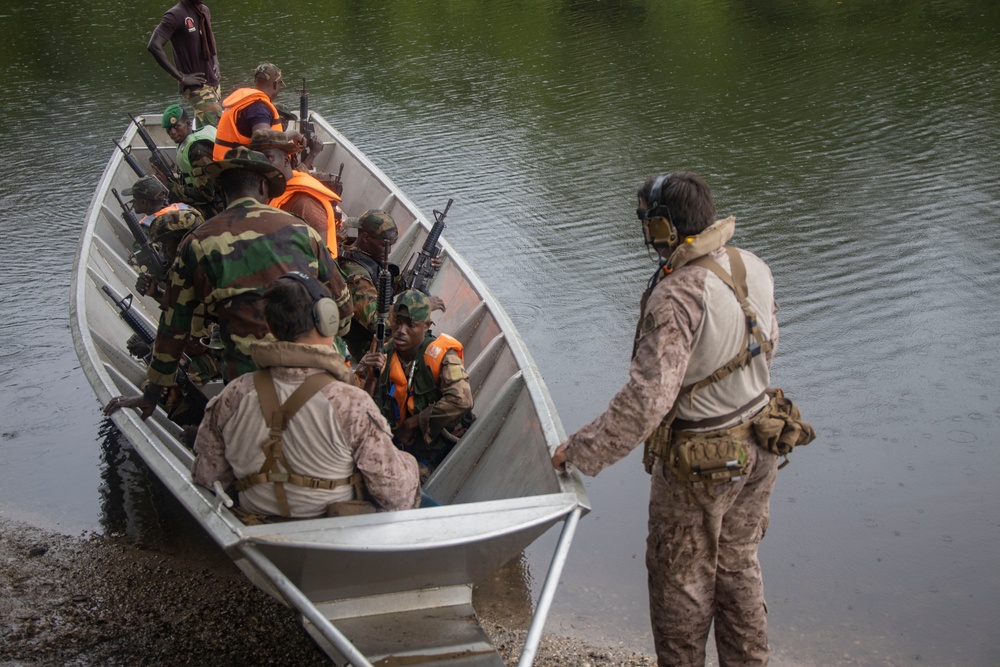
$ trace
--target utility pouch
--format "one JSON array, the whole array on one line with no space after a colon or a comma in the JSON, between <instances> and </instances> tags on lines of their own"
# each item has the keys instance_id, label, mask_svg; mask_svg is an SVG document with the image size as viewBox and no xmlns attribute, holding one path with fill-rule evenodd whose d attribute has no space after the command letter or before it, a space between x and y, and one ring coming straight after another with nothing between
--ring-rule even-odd
<instances>
[{"instance_id":1,"label":"utility pouch","mask_svg":"<svg viewBox=\"0 0 1000 667\"><path fill-rule=\"evenodd\" d=\"M705 434L679 435L670 450L669 463L671 470L679 480L689 482L702 482L707 485L738 480L744 473L747 455L746 449L741 439L725 431L713 434Z\"/></svg>"},{"instance_id":2,"label":"utility pouch","mask_svg":"<svg viewBox=\"0 0 1000 667\"><path fill-rule=\"evenodd\" d=\"M643 464L647 474L651 474L656 459L665 460L670 448L670 443L672 435L671 424L673 420L673 411L656 428L646 440L644 444Z\"/></svg>"},{"instance_id":3,"label":"utility pouch","mask_svg":"<svg viewBox=\"0 0 1000 667\"><path fill-rule=\"evenodd\" d=\"M779 388L770 388L766 390L770 398L768 405L752 420L753 430L761 447L772 454L786 456L794 447L806 445L814 440L816 435L812 426L803 419L797 406Z\"/></svg>"},{"instance_id":4,"label":"utility pouch","mask_svg":"<svg viewBox=\"0 0 1000 667\"><path fill-rule=\"evenodd\" d=\"M377 511L375 506L372 502L364 500L351 500L333 503L327 506L326 517L333 517L352 516L375 513Z\"/></svg>"}]
</instances>

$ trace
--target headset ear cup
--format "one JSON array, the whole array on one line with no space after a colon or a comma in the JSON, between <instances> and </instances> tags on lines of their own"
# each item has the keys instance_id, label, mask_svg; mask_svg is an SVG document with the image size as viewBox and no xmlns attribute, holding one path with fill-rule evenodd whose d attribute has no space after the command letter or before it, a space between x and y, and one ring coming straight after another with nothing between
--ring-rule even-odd
<instances>
[{"instance_id":1,"label":"headset ear cup","mask_svg":"<svg viewBox=\"0 0 1000 667\"><path fill-rule=\"evenodd\" d=\"M323 297L315 302L313 306L313 312L314 322L317 330L323 337L332 337L336 336L339 328L339 310L334 300L326 297Z\"/></svg>"},{"instance_id":2,"label":"headset ear cup","mask_svg":"<svg viewBox=\"0 0 1000 667\"><path fill-rule=\"evenodd\" d=\"M678 241L678 233L667 217L659 216L649 220L647 223L650 238L649 241L654 247L676 246Z\"/></svg>"}]
</instances>

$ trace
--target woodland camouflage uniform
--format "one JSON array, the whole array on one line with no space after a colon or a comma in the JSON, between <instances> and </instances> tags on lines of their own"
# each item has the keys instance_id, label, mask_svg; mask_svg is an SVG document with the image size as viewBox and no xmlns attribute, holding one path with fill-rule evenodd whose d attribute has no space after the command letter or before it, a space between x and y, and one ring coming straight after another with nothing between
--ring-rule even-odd
<instances>
[{"instance_id":1,"label":"woodland camouflage uniform","mask_svg":"<svg viewBox=\"0 0 1000 667\"><path fill-rule=\"evenodd\" d=\"M204 303L206 315L218 322L225 347L223 376L226 381L257 369L249 355L250 343L273 339L265 322L260 295L269 283L291 270L305 271L326 284L339 269L317 233L293 216L248 198L242 198L231 203L226 210L187 235L182 242L169 275L154 353L147 374L148 381L165 387L172 384L178 361L190 334L193 318L199 305ZM350 303L346 287L334 297L339 307ZM350 326L350 318L342 318L341 334Z\"/></svg>"}]
</instances>

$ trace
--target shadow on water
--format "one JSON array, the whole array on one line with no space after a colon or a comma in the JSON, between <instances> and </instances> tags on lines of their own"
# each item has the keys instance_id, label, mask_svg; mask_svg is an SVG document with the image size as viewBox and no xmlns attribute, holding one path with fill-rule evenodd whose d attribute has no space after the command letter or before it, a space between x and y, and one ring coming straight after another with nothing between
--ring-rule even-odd
<instances>
[{"instance_id":1,"label":"shadow on water","mask_svg":"<svg viewBox=\"0 0 1000 667\"><path fill-rule=\"evenodd\" d=\"M210 559L221 563L229 561L201 527L146 465L136 451L118 430L110 419L104 419L99 428L100 457L101 465L99 494L100 500L100 525L105 535L126 537L141 547L168 553L183 553L197 560Z\"/></svg>"}]
</instances>

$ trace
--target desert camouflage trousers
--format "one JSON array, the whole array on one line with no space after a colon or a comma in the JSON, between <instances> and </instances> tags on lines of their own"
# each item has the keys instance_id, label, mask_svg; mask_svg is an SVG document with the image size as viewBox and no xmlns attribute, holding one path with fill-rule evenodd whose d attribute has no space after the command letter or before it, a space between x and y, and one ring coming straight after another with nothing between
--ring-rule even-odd
<instances>
[{"instance_id":1,"label":"desert camouflage trousers","mask_svg":"<svg viewBox=\"0 0 1000 667\"><path fill-rule=\"evenodd\" d=\"M681 482L658 460L653 470L649 512L649 530L646 555L652 628L660 667L703 666L709 629L714 619L716 644L721 667L762 667L768 664L769 654L762 578L757 549L768 525L770 495L774 485L779 457L760 449L752 437L747 442L747 473L737 481L707 486L699 482Z\"/></svg>"},{"instance_id":2,"label":"desert camouflage trousers","mask_svg":"<svg viewBox=\"0 0 1000 667\"><path fill-rule=\"evenodd\" d=\"M198 128L208 125L217 126L222 114L221 91L219 86L213 87L205 85L195 88L185 88L181 94L191 106L194 112Z\"/></svg>"}]
</instances>

